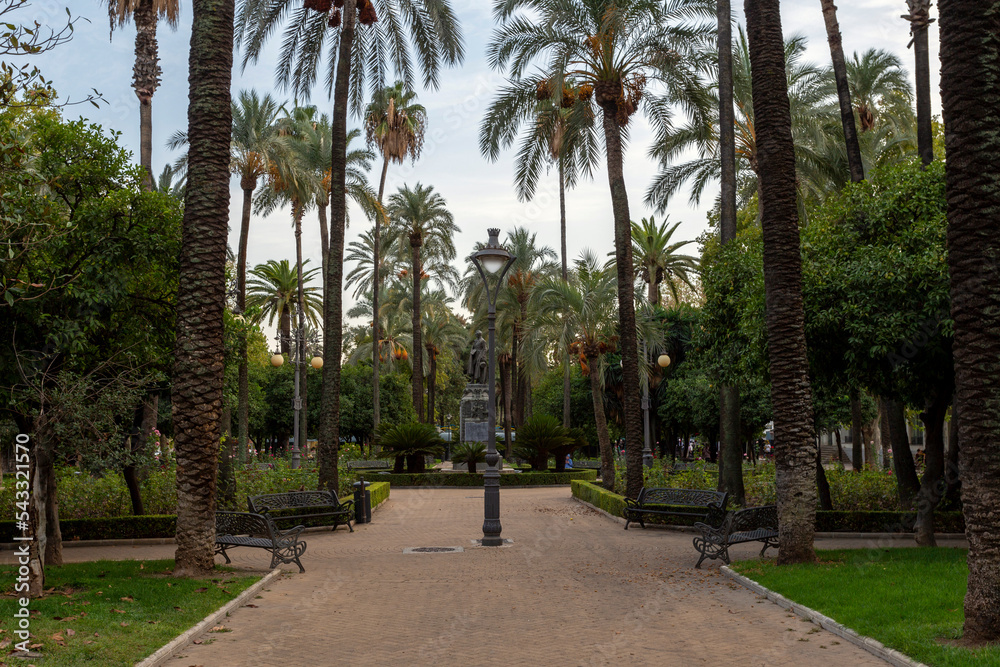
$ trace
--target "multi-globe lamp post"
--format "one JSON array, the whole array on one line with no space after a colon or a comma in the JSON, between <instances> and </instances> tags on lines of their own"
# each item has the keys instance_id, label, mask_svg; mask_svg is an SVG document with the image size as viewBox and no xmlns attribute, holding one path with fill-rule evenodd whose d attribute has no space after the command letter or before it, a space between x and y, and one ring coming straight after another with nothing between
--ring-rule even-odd
<instances>
[{"instance_id":1,"label":"multi-globe lamp post","mask_svg":"<svg viewBox=\"0 0 1000 667\"><path fill-rule=\"evenodd\" d=\"M649 378L645 377L643 384L643 394L641 402L641 408L643 412L644 426L644 434L643 463L644 467L651 467L653 463L653 457L651 445L650 410L649 383ZM666 368L670 365L671 360L668 354L664 353L659 356L656 363L662 368ZM643 348L644 359L648 358L647 355L645 342Z\"/></svg>"},{"instance_id":2,"label":"multi-globe lamp post","mask_svg":"<svg viewBox=\"0 0 1000 667\"><path fill-rule=\"evenodd\" d=\"M484 517L482 546L500 546L504 543L501 534L499 484L499 457L496 447L495 332L496 308L497 296L504 277L516 258L499 244L499 229L488 228L489 239L485 246L470 256L484 283L488 308L488 425L487 448L485 460L487 466L484 475ZM489 276L497 276L491 291Z\"/></svg>"},{"instance_id":3,"label":"multi-globe lamp post","mask_svg":"<svg viewBox=\"0 0 1000 667\"><path fill-rule=\"evenodd\" d=\"M279 331L276 337L278 348L271 358L271 364L276 368L282 366L284 362L284 358L280 351L281 342L294 343L293 352L293 362L295 366L293 407L294 411L291 468L297 469L301 466L300 427L302 404L302 399L300 393L300 380L302 367L306 366L305 353L304 327L300 326L291 336L285 337ZM323 358L315 355L308 363L313 369L321 369L323 365Z\"/></svg>"}]
</instances>

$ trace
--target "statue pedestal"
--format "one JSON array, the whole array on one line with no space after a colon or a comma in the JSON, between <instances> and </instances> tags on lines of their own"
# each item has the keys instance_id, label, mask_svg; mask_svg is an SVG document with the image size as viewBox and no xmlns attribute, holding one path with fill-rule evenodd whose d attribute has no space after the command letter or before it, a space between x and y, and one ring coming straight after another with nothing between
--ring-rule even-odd
<instances>
[{"instance_id":1,"label":"statue pedestal","mask_svg":"<svg viewBox=\"0 0 1000 667\"><path fill-rule=\"evenodd\" d=\"M488 388L486 384L467 383L460 402L460 422L459 441L464 442L478 442L485 443L489 435L489 422L488 403L489 399Z\"/></svg>"}]
</instances>

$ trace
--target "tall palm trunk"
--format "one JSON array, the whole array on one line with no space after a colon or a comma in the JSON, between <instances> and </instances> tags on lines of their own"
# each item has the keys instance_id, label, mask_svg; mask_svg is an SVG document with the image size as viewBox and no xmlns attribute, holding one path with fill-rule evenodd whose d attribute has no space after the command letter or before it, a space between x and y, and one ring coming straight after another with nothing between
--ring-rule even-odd
<instances>
[{"instance_id":1,"label":"tall palm trunk","mask_svg":"<svg viewBox=\"0 0 1000 667\"><path fill-rule=\"evenodd\" d=\"M719 75L719 105L721 180L721 206L720 237L723 245L734 241L737 235L736 202L735 113L733 105L732 15L730 0L719 0L717 6ZM742 465L742 445L740 435L740 395L738 387L724 383L720 388L720 415L721 457L723 464L720 468L720 490L728 492L736 504L743 505L745 501L745 490Z\"/></svg>"},{"instance_id":2,"label":"tall palm trunk","mask_svg":"<svg viewBox=\"0 0 1000 667\"><path fill-rule=\"evenodd\" d=\"M603 391L599 371L599 359L597 355L591 356L587 355L587 363L590 370L589 374L593 407L599 446L602 484L607 490L613 490L615 482L615 471L610 438L604 407Z\"/></svg>"},{"instance_id":3,"label":"tall palm trunk","mask_svg":"<svg viewBox=\"0 0 1000 667\"><path fill-rule=\"evenodd\" d=\"M814 434L801 283L801 257L796 194L795 160L784 57L779 0L744 0L752 70L753 103L763 199L761 203L764 250L764 276L775 432L777 477L776 486L780 528L778 564L814 561L816 557L813 543L817 497L815 478L816 444Z\"/></svg>"},{"instance_id":4,"label":"tall palm trunk","mask_svg":"<svg viewBox=\"0 0 1000 667\"><path fill-rule=\"evenodd\" d=\"M1000 175L996 157L1000 151L1000 108L995 102L1000 96L997 36L1000 32L1000 0L939 0L942 109L946 132L946 181L948 208L948 258L951 280L951 312L955 323L954 350L956 389L955 403L959 412L959 467L962 480L961 494L969 544L968 561L969 575L964 607L964 641L972 645L1000 641L1000 532L997 525L997 509L1000 505L1000 427L997 398L1000 394L1000 216Z\"/></svg>"},{"instance_id":5,"label":"tall palm trunk","mask_svg":"<svg viewBox=\"0 0 1000 667\"><path fill-rule=\"evenodd\" d=\"M850 172L852 182L862 182L865 177L848 80L840 30L834 0L820 0L830 48L836 84Z\"/></svg>"},{"instance_id":6,"label":"tall palm trunk","mask_svg":"<svg viewBox=\"0 0 1000 667\"><path fill-rule=\"evenodd\" d=\"M372 311L373 315L372 330L373 404L373 436L376 444L378 440L378 429L380 422L380 386L381 338L379 314L381 279L380 273L381 251L381 211L377 211L375 216L373 238ZM382 205L389 158L384 156L380 178L378 196L378 203Z\"/></svg>"},{"instance_id":7,"label":"tall palm trunk","mask_svg":"<svg viewBox=\"0 0 1000 667\"><path fill-rule=\"evenodd\" d=\"M511 356L510 363L511 367L510 371L511 379L511 422L514 427L520 426L521 422L521 416L518 411L519 381L520 379L518 371L518 348L519 324L515 318L512 328Z\"/></svg>"},{"instance_id":8,"label":"tall palm trunk","mask_svg":"<svg viewBox=\"0 0 1000 667\"><path fill-rule=\"evenodd\" d=\"M930 70L929 61L928 27L933 20L929 18L930 0L907 0L909 15L903 16L911 22L911 32L915 58L915 78L918 150L923 166L929 165L934 160L933 147Z\"/></svg>"},{"instance_id":9,"label":"tall palm trunk","mask_svg":"<svg viewBox=\"0 0 1000 667\"><path fill-rule=\"evenodd\" d=\"M436 373L436 357L432 345L426 345L425 348L428 354L429 368L429 374L427 380L427 423L434 423L435 407Z\"/></svg>"},{"instance_id":10,"label":"tall palm trunk","mask_svg":"<svg viewBox=\"0 0 1000 667\"><path fill-rule=\"evenodd\" d=\"M424 421L423 410L423 385L421 307L421 273L420 250L422 243L422 238L419 233L411 232L410 236L411 254L411 265L413 285L413 307L411 319L413 341L412 346L412 400L418 421Z\"/></svg>"},{"instance_id":11,"label":"tall palm trunk","mask_svg":"<svg viewBox=\"0 0 1000 667\"><path fill-rule=\"evenodd\" d=\"M329 229L327 217L327 211L328 205L324 203L318 206L318 219L320 228L321 250L321 275L323 279L323 284L325 287L329 261Z\"/></svg>"},{"instance_id":12,"label":"tall palm trunk","mask_svg":"<svg viewBox=\"0 0 1000 667\"><path fill-rule=\"evenodd\" d=\"M188 137L189 141L187 193L183 219L177 302L176 342L172 386L172 404L177 464L177 506L175 576L204 576L214 568L214 551L217 461L220 438L219 422L223 403L223 314L226 293L225 268L228 229L230 148L232 121L230 98L233 34L234 0L193 0L193 17L189 69Z\"/></svg>"},{"instance_id":13,"label":"tall palm trunk","mask_svg":"<svg viewBox=\"0 0 1000 667\"><path fill-rule=\"evenodd\" d=\"M336 74L332 123L331 221L329 264L324 293L324 357L321 432L320 430L318 488L339 492L338 460L340 436L340 405L343 328L342 300L343 296L343 258L347 209L346 200L346 176L347 120L351 64L350 60L357 16L355 0L345 0Z\"/></svg>"},{"instance_id":14,"label":"tall palm trunk","mask_svg":"<svg viewBox=\"0 0 1000 667\"><path fill-rule=\"evenodd\" d=\"M135 42L135 61L133 71L133 87L140 104L140 163L145 173L143 179L143 190L150 191L154 189L154 180L151 157L152 143L151 116L151 104L152 98L160 82L161 69L158 65L158 51L156 35L157 27L157 17L152 0L140 0L133 13L133 19L137 30Z\"/></svg>"},{"instance_id":15,"label":"tall palm trunk","mask_svg":"<svg viewBox=\"0 0 1000 667\"><path fill-rule=\"evenodd\" d=\"M307 436L305 426L307 405L304 399L306 392L304 388L307 379L304 365L305 359L305 315L302 270L302 220L304 213L304 207L299 203L293 202L294 231L296 248L296 307L297 321L296 325L295 368L295 379L297 392L301 407L294 413L297 423L295 446L303 456L305 452L304 444Z\"/></svg>"},{"instance_id":16,"label":"tall palm trunk","mask_svg":"<svg viewBox=\"0 0 1000 667\"><path fill-rule=\"evenodd\" d=\"M291 354L291 310L287 305L282 308L279 317L279 328L281 333L280 350L282 354L287 356Z\"/></svg>"},{"instance_id":17,"label":"tall palm trunk","mask_svg":"<svg viewBox=\"0 0 1000 667\"><path fill-rule=\"evenodd\" d=\"M650 305L659 305L659 292L658 285L653 274L655 271L655 267L651 273L650 271L650 277L647 283L647 300Z\"/></svg>"},{"instance_id":18,"label":"tall palm trunk","mask_svg":"<svg viewBox=\"0 0 1000 667\"><path fill-rule=\"evenodd\" d=\"M567 232L565 190L565 166L563 158L559 157L559 180L560 214L561 256L561 275L564 282L568 281ZM564 428L571 428L571 384L570 355L568 350L564 358L563 381L563 387L562 424Z\"/></svg>"},{"instance_id":19,"label":"tall palm trunk","mask_svg":"<svg viewBox=\"0 0 1000 667\"><path fill-rule=\"evenodd\" d=\"M614 216L619 320L620 349L622 361L623 403L623 417L626 442L626 495L636 499L643 485L643 464L642 460L643 438L639 393L638 353L635 316L631 227L628 199L623 173L622 129L616 119L617 107L617 90L614 95L602 95L603 126L605 137L609 182Z\"/></svg>"},{"instance_id":20,"label":"tall palm trunk","mask_svg":"<svg viewBox=\"0 0 1000 667\"><path fill-rule=\"evenodd\" d=\"M241 223L237 261L237 308L242 315L246 308L246 276L247 250L252 204L252 196L257 184L256 177L244 176L241 180L241 188L243 193ZM249 437L248 425L249 411L249 393L247 337L245 331L241 334L240 341L238 379L238 402L237 411L238 433L237 462L243 462L246 456Z\"/></svg>"},{"instance_id":21,"label":"tall palm trunk","mask_svg":"<svg viewBox=\"0 0 1000 667\"><path fill-rule=\"evenodd\" d=\"M513 447L511 433L511 395L510 378L511 374L510 370L511 364L510 359L505 355L501 355L497 361L499 366L500 378L501 399L503 408L504 422L504 431L505 453L504 458L509 459L512 457L512 451Z\"/></svg>"}]
</instances>

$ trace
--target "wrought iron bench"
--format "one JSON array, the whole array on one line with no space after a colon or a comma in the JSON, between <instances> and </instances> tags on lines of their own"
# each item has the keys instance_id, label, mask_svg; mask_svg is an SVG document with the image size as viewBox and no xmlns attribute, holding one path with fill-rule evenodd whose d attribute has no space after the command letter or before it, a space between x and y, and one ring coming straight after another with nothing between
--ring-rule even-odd
<instances>
[{"instance_id":1,"label":"wrought iron bench","mask_svg":"<svg viewBox=\"0 0 1000 667\"><path fill-rule=\"evenodd\" d=\"M250 512L268 515L277 522L325 517L334 517L333 529L342 524L346 524L352 533L353 500L341 501L331 492L324 490L318 491L299 491L260 495L247 498ZM299 513L289 514L283 513L284 510L303 510Z\"/></svg>"},{"instance_id":2,"label":"wrought iron bench","mask_svg":"<svg viewBox=\"0 0 1000 667\"><path fill-rule=\"evenodd\" d=\"M719 518L726 508L728 493L706 490L663 488L651 488L643 487L637 499L625 498L624 518L626 519L625 531L631 522L639 522L644 529L643 515L678 516L689 516L707 520L713 507L720 511ZM688 507L698 511L685 511Z\"/></svg>"},{"instance_id":3,"label":"wrought iron bench","mask_svg":"<svg viewBox=\"0 0 1000 667\"><path fill-rule=\"evenodd\" d=\"M226 549L237 547L251 547L265 549L272 554L270 568L274 568L277 562L294 563L304 572L300 557L306 551L306 542L297 539L304 527L300 525L285 531L278 530L271 519L264 515L253 513L216 511L216 522L215 553L223 555L227 563L231 562Z\"/></svg>"},{"instance_id":4,"label":"wrought iron bench","mask_svg":"<svg viewBox=\"0 0 1000 667\"><path fill-rule=\"evenodd\" d=\"M696 537L693 542L695 549L702 554L695 567L699 569L701 564L706 558L717 559L721 558L728 566L730 562L728 548L735 544L757 541L764 542L760 554L761 558L769 547L778 547L778 519L775 505L769 505L728 512L721 524L716 527L700 522L694 525L703 532L700 537Z\"/></svg>"}]
</instances>

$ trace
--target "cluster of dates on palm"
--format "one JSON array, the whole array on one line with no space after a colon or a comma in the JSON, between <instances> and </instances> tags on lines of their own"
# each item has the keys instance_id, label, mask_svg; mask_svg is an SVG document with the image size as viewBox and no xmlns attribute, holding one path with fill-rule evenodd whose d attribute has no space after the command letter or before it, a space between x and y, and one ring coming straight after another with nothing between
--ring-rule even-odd
<instances>
[{"instance_id":1,"label":"cluster of dates on palm","mask_svg":"<svg viewBox=\"0 0 1000 667\"><path fill-rule=\"evenodd\" d=\"M339 27L342 21L341 10L344 5L344 0L304 0L304 8L320 13L329 15L328 25L334 28ZM358 21L364 25L371 25L379 21L372 0L357 0Z\"/></svg>"}]
</instances>

